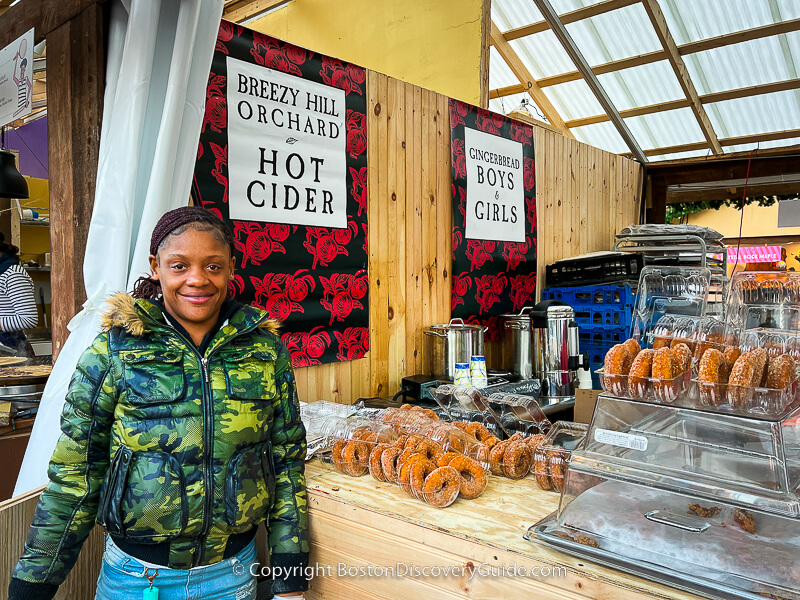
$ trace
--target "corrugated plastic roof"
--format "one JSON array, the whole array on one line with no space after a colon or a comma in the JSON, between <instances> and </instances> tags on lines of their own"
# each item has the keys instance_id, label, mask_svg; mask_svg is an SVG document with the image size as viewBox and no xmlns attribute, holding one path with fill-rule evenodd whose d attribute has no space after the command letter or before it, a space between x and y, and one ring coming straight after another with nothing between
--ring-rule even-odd
<instances>
[{"instance_id":1,"label":"corrugated plastic roof","mask_svg":"<svg viewBox=\"0 0 800 600\"><path fill-rule=\"evenodd\" d=\"M659 61L598 75L598 79L617 109L623 111L674 101L684 101L684 107L625 118L626 124L644 151L705 142L705 137L668 60ZM789 32L682 55L692 83L700 96L800 78L800 31ZM800 0L657 0L671 35L678 46L741 31L800 18ZM588 64L592 66L664 51L644 6L638 2L565 25ZM702 103L718 139L724 142L729 138L800 129L800 89L795 89ZM613 152L622 153L630 151L610 121L589 124L568 122L604 114L601 106L583 79L541 87L577 139ZM551 30L545 30L508 41L535 80L576 72L576 67ZM532 0L492 0L492 21L503 32L544 20ZM490 59L490 89L497 89L520 83L493 47ZM798 138L722 146L725 153L752 149L796 145ZM559 16L598 3L602 0L549 0ZM518 107L525 93L490 100L490 108L505 113ZM709 148L650 156L649 160L672 159L709 154Z\"/></svg>"}]
</instances>

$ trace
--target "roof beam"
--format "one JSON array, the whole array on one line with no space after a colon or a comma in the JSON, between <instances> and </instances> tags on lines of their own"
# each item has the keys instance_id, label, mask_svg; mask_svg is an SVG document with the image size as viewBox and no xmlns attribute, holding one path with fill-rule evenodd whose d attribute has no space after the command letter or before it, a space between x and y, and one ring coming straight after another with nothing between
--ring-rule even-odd
<instances>
[{"instance_id":1,"label":"roof beam","mask_svg":"<svg viewBox=\"0 0 800 600\"><path fill-rule=\"evenodd\" d=\"M235 0L225 3L222 18L232 22L238 23L289 3L292 0Z\"/></svg>"},{"instance_id":2,"label":"roof beam","mask_svg":"<svg viewBox=\"0 0 800 600\"><path fill-rule=\"evenodd\" d=\"M692 54L726 46L800 30L800 18L797 19L770 24L689 43L680 46L679 51L681 55Z\"/></svg>"},{"instance_id":3,"label":"roof beam","mask_svg":"<svg viewBox=\"0 0 800 600\"><path fill-rule=\"evenodd\" d=\"M605 0L595 4L571 11L560 16L561 23L567 24L599 15L640 2L640 0ZM546 20L544 20L507 31L503 33L504 38L508 41L548 30L550 27Z\"/></svg>"},{"instance_id":4,"label":"roof beam","mask_svg":"<svg viewBox=\"0 0 800 600\"><path fill-rule=\"evenodd\" d=\"M537 6L549 24L553 32L584 78L604 110L610 116L611 120L636 159L642 163L647 163L646 157L643 153L641 148L610 99L574 42L571 36L548 0L534 0Z\"/></svg>"},{"instance_id":5,"label":"roof beam","mask_svg":"<svg viewBox=\"0 0 800 600\"><path fill-rule=\"evenodd\" d=\"M724 153L708 116L700 101L699 96L690 77L685 64L679 53L678 48L668 28L666 20L656 0L642 0L643 6L655 30L657 36L668 55L668 59L686 97L690 102L690 106L710 147L715 155Z\"/></svg>"},{"instance_id":6,"label":"roof beam","mask_svg":"<svg viewBox=\"0 0 800 600\"><path fill-rule=\"evenodd\" d=\"M566 137L574 138L555 108L541 89L536 83L534 78L509 43L502 35L496 25L492 21L491 38L493 44L503 59L544 114L548 121L564 133Z\"/></svg>"},{"instance_id":7,"label":"roof beam","mask_svg":"<svg viewBox=\"0 0 800 600\"><path fill-rule=\"evenodd\" d=\"M800 30L800 18L775 24L764 26L685 44L677 47L678 52L681 56L728 45L793 31ZM593 66L592 70L596 75L600 75L669 59L666 51L660 50L633 57L618 60ZM581 75L577 70L540 79L535 82L542 88L581 79Z\"/></svg>"},{"instance_id":8,"label":"roof beam","mask_svg":"<svg viewBox=\"0 0 800 600\"><path fill-rule=\"evenodd\" d=\"M800 89L800 78L719 92L699 96L700 102L705 104L790 90ZM681 99L620 111L621 116L625 118L690 107L690 102L685 99ZM603 114L567 121L566 126L572 128L609 121L608 115ZM508 88L502 88L499 92Z\"/></svg>"},{"instance_id":9,"label":"roof beam","mask_svg":"<svg viewBox=\"0 0 800 600\"><path fill-rule=\"evenodd\" d=\"M489 91L489 99L494 99L525 92L526 88L520 83Z\"/></svg>"},{"instance_id":10,"label":"roof beam","mask_svg":"<svg viewBox=\"0 0 800 600\"><path fill-rule=\"evenodd\" d=\"M744 185L731 185L727 187L704 189L673 191L667 190L667 204L673 204L687 202L693 202L723 200L742 197ZM790 194L800 192L800 182L780 182L767 184L747 185L747 191L750 197Z\"/></svg>"},{"instance_id":11,"label":"roof beam","mask_svg":"<svg viewBox=\"0 0 800 600\"><path fill-rule=\"evenodd\" d=\"M720 146L726 146L741 145L769 141L774 141L783 139L800 138L800 129L794 129L775 132L770 132L733 137L719 139ZM708 149L707 142L696 142L682 145L649 149L644 151L646 156L650 156ZM631 153L625 153L624 156L632 156Z\"/></svg>"}]
</instances>

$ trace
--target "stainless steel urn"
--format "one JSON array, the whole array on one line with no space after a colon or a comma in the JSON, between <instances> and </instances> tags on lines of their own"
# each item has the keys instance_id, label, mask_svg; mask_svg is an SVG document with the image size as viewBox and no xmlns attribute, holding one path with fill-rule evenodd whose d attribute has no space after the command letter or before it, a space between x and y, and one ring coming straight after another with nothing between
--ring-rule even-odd
<instances>
[{"instance_id":1,"label":"stainless steel urn","mask_svg":"<svg viewBox=\"0 0 800 600\"><path fill-rule=\"evenodd\" d=\"M541 395L551 403L574 398L577 378L577 370L585 362L579 352L579 342L578 327L574 320L574 310L562 302L554 300L539 302L530 313L533 352L532 363L534 377L540 379L542 384Z\"/></svg>"}]
</instances>

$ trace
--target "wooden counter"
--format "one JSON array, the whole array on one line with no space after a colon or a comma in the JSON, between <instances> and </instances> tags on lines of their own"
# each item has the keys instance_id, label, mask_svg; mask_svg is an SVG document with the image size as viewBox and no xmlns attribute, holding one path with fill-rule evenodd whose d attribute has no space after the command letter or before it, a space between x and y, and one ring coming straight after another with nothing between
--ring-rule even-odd
<instances>
[{"instance_id":1,"label":"wooden counter","mask_svg":"<svg viewBox=\"0 0 800 600\"><path fill-rule=\"evenodd\" d=\"M526 598L562 600L587 598L620 600L650 598L682 600L695 600L699 597L600 566L527 541L522 538L527 528L557 508L559 494L541 491L531 479L513 482L504 478L492 477L484 495L473 501L459 500L447 509L436 509L409 497L396 486L377 482L371 477L352 478L315 459L308 463L306 471L309 502L311 549L311 564L330 565L334 576L316 576L306 597L312 600L386 600L475 598L488 600ZM338 576L340 563L350 567L395 567L397 573L415 567L458 567L457 575L443 576ZM503 566L510 570L513 566L524 567L527 573L550 569L550 577L537 577L490 574L489 569Z\"/></svg>"}]
</instances>

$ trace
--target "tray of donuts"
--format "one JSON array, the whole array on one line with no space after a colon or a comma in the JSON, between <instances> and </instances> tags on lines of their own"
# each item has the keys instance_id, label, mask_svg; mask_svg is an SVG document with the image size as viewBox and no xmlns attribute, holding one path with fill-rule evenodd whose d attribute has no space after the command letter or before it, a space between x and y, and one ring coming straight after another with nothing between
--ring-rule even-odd
<instances>
[{"instance_id":1,"label":"tray of donuts","mask_svg":"<svg viewBox=\"0 0 800 600\"><path fill-rule=\"evenodd\" d=\"M763 347L749 345L745 335L744 343L741 347L727 346L723 350L716 348L705 348L699 363L697 377L693 379L690 398L697 406L722 412L730 412L772 420L779 420L800 403L797 376L798 365L794 356L786 351L780 343L762 340L767 346Z\"/></svg>"},{"instance_id":2,"label":"tray of donuts","mask_svg":"<svg viewBox=\"0 0 800 600\"><path fill-rule=\"evenodd\" d=\"M693 352L687 344L678 342L670 346L663 346L656 349L641 349L637 341L630 339L623 343L613 346L606 354L603 369L597 370L603 390L615 396L648 402L663 403L673 403L687 393L691 381Z\"/></svg>"},{"instance_id":3,"label":"tray of donuts","mask_svg":"<svg viewBox=\"0 0 800 600\"><path fill-rule=\"evenodd\" d=\"M573 451L584 439L588 430L588 424L561 421L556 423L547 435L535 449L532 469L537 485L543 490L563 492L567 467Z\"/></svg>"},{"instance_id":4,"label":"tray of donuts","mask_svg":"<svg viewBox=\"0 0 800 600\"><path fill-rule=\"evenodd\" d=\"M478 450L480 457L487 457L490 470L492 474L512 479L521 479L527 476L531 471L533 463L533 453L537 445L543 441L545 436L536 429L530 429L531 433L527 436L519 431L503 441L493 434L483 424L468 422L453 422L456 426L463 429L467 433L477 438L484 447Z\"/></svg>"}]
</instances>

